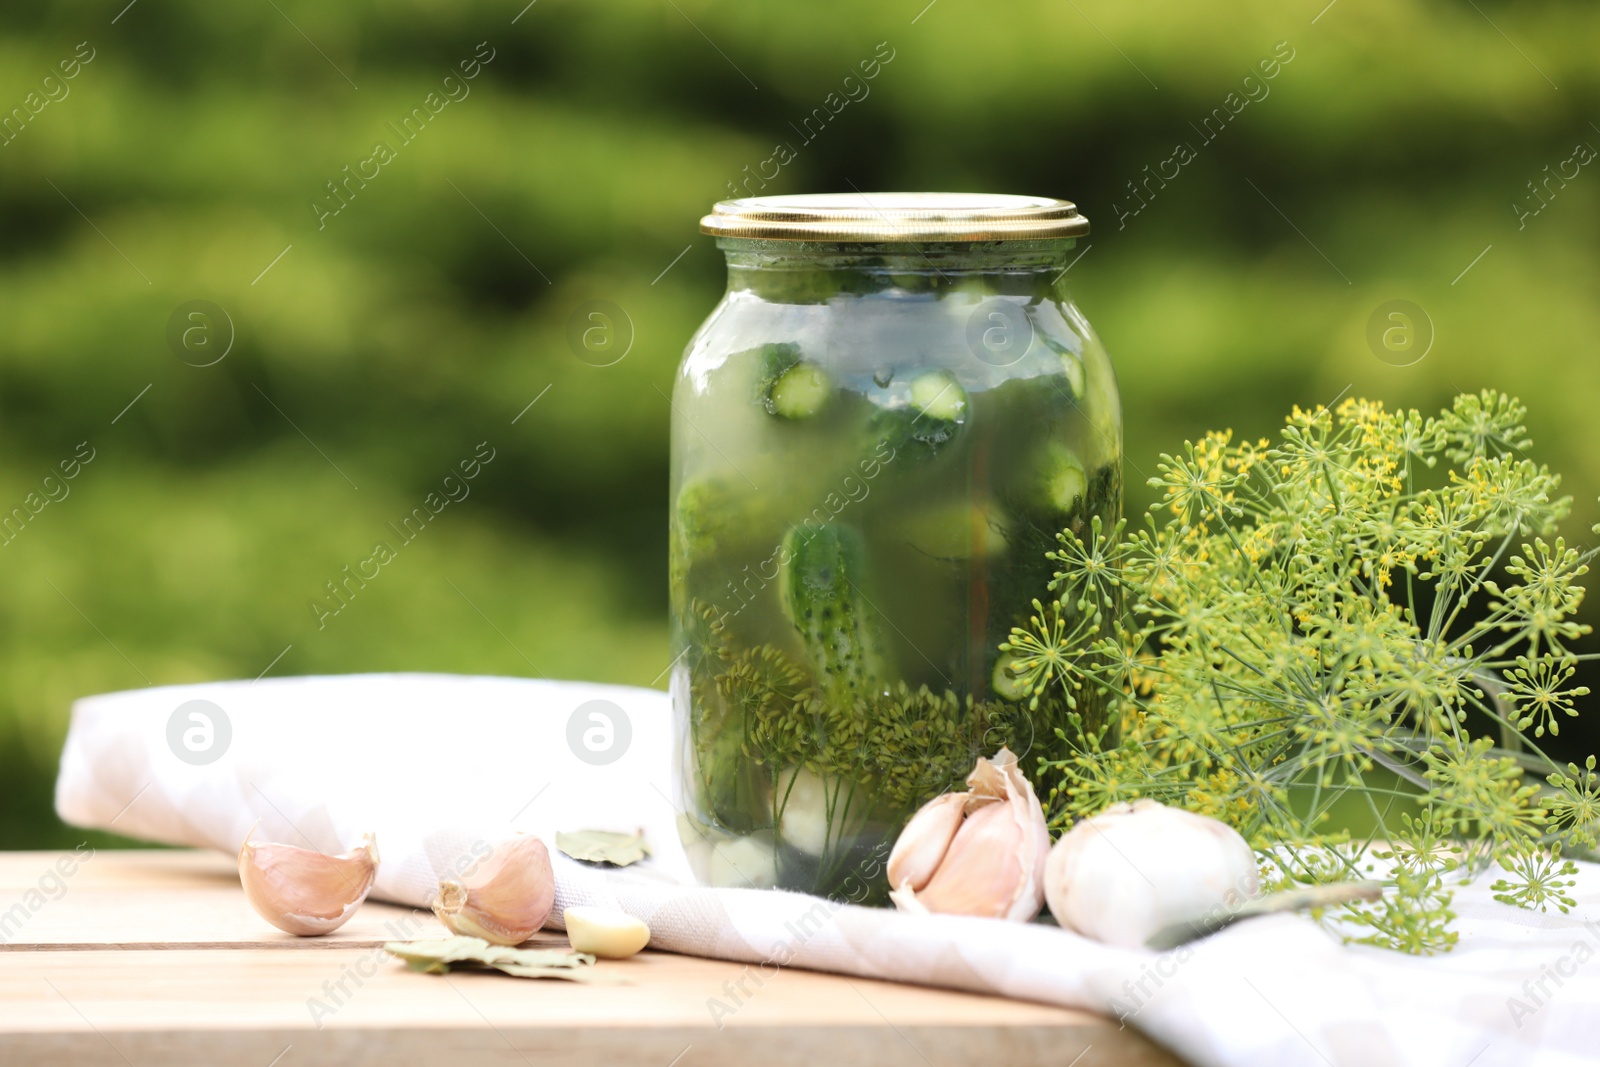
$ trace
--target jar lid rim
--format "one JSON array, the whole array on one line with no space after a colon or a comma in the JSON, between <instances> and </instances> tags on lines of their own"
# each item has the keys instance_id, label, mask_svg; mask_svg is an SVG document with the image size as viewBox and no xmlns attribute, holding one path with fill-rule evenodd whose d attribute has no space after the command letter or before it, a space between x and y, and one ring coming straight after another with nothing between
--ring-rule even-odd
<instances>
[{"instance_id":1,"label":"jar lid rim","mask_svg":"<svg viewBox=\"0 0 1600 1067\"><path fill-rule=\"evenodd\" d=\"M797 241L886 243L928 241L969 242L1077 237L1089 232L1089 222L1071 201L1046 197L982 193L891 192L887 193L852 192L752 197L720 201L700 223L701 232L721 237Z\"/></svg>"}]
</instances>

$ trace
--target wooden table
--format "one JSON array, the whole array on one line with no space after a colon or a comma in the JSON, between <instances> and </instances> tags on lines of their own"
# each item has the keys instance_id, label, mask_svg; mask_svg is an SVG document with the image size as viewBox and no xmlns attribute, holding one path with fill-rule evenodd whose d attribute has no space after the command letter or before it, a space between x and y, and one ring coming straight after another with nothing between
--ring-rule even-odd
<instances>
[{"instance_id":1,"label":"wooden table","mask_svg":"<svg viewBox=\"0 0 1600 1067\"><path fill-rule=\"evenodd\" d=\"M601 966L625 978L627 985L588 985L470 973L441 977L408 972L378 947L401 929L406 937L442 936L445 930L428 914L369 902L347 926L325 938L303 939L280 933L250 911L229 858L201 852L102 850L74 863L71 853L0 852L0 1062L119 1067L238 1064L254 1067L301 1067L312 1064L641 1064L650 1067L698 1067L711 1064L942 1065L1175 1065L1179 1062L1134 1032L1100 1016L1015 1001L788 969L770 978L718 1027L707 1004L746 973L743 965L656 952ZM540 939L564 946L561 935L543 934Z\"/></svg>"}]
</instances>

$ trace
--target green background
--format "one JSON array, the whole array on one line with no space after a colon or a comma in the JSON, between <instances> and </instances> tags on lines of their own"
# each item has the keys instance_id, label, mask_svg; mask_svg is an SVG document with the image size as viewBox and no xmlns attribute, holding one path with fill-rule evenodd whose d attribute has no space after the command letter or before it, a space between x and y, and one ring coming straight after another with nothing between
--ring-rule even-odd
<instances>
[{"instance_id":1,"label":"green background","mask_svg":"<svg viewBox=\"0 0 1600 1067\"><path fill-rule=\"evenodd\" d=\"M1600 9L1593 4L1358 0L1227 4L956 0L796 4L670 0L357 3L116 1L9 7L0 17L0 108L9 113L84 41L95 57L0 149L0 510L20 505L84 441L96 458L0 552L0 847L48 846L82 839L50 813L50 790L72 699L94 692L231 677L398 669L533 674L658 685L666 664L665 497L669 383L684 343L720 293L722 260L696 219L784 141L797 153L763 192L936 189L1024 192L1072 197L1096 226L1068 278L1117 362L1125 399L1130 510L1144 505L1156 455L1213 426L1270 434L1288 409L1351 393L1433 410L1456 392L1494 385L1524 398L1537 448L1579 500L1568 537L1587 543L1599 490L1600 164L1549 185L1541 211L1530 190L1585 143L1600 149ZM309 603L485 440L496 453L470 489L320 629ZM181 361L166 339L174 309L196 299L224 307L237 335L224 360L203 369ZM1373 311L1398 298L1423 307L1435 334L1425 359L1404 368L1379 360L1365 338ZM595 299L618 304L632 326L629 354L608 368L579 361L566 338L575 311ZM482 43L495 56L409 145L389 131ZM883 43L894 58L807 144L794 129ZM323 227L311 205L382 138L397 155ZM1276 49L1294 56L1209 143L1195 129ZM1130 193L1182 141L1197 154L1168 184Z\"/></svg>"}]
</instances>

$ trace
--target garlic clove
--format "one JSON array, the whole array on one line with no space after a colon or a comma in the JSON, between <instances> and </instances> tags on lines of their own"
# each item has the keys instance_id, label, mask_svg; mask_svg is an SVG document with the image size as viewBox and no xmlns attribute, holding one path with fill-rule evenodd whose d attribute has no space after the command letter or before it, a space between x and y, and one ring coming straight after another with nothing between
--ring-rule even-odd
<instances>
[{"instance_id":1,"label":"garlic clove","mask_svg":"<svg viewBox=\"0 0 1600 1067\"><path fill-rule=\"evenodd\" d=\"M910 820L896 841L887 863L887 875L890 886L897 890L908 885L913 890L922 890L943 860L963 820L963 811L969 795L965 793L946 793L928 802Z\"/></svg>"},{"instance_id":2,"label":"garlic clove","mask_svg":"<svg viewBox=\"0 0 1600 1067\"><path fill-rule=\"evenodd\" d=\"M706 884L722 887L771 888L777 884L776 849L771 831L759 831L750 835L717 840L712 845L709 858Z\"/></svg>"},{"instance_id":3,"label":"garlic clove","mask_svg":"<svg viewBox=\"0 0 1600 1067\"><path fill-rule=\"evenodd\" d=\"M829 781L804 768L797 768L785 779L780 775L776 792L782 815L778 831L784 842L812 856L821 856L827 849L830 823Z\"/></svg>"},{"instance_id":4,"label":"garlic clove","mask_svg":"<svg viewBox=\"0 0 1600 1067\"><path fill-rule=\"evenodd\" d=\"M588 953L601 958L621 959L633 956L646 947L650 938L650 929L643 921L620 910L589 906L577 906L564 909L563 920L571 946L574 951Z\"/></svg>"},{"instance_id":5,"label":"garlic clove","mask_svg":"<svg viewBox=\"0 0 1600 1067\"><path fill-rule=\"evenodd\" d=\"M373 884L379 860L373 835L368 833L357 848L341 855L330 855L285 844L253 842L247 834L238 856L239 876L247 899L256 912L282 931L301 936L314 936L329 933L344 924L366 898Z\"/></svg>"},{"instance_id":6,"label":"garlic clove","mask_svg":"<svg viewBox=\"0 0 1600 1067\"><path fill-rule=\"evenodd\" d=\"M1062 926L1113 945L1143 948L1151 936L1173 924L1199 922L1214 914L1223 914L1259 893L1257 867L1253 851L1237 832L1220 821L1148 800L1113 805L1094 817L1079 822L1057 842L1046 863L1046 894L1052 914Z\"/></svg>"},{"instance_id":7,"label":"garlic clove","mask_svg":"<svg viewBox=\"0 0 1600 1067\"><path fill-rule=\"evenodd\" d=\"M990 804L964 820L940 866L922 890L916 892L915 898L922 907L933 913L1002 917L1009 911L1016 895L1020 872L1017 855L1024 842L1006 805Z\"/></svg>"},{"instance_id":8,"label":"garlic clove","mask_svg":"<svg viewBox=\"0 0 1600 1067\"><path fill-rule=\"evenodd\" d=\"M457 935L477 937L499 945L518 945L542 927L554 903L554 880L548 850L538 837L519 834L497 846L488 859L461 880L444 880L439 883L439 895L432 908L436 916Z\"/></svg>"}]
</instances>

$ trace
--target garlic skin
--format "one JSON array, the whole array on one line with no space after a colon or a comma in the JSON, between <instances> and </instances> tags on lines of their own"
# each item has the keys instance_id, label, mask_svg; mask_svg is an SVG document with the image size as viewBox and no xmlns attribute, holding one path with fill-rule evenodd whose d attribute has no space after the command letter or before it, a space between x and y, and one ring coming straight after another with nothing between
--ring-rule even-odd
<instances>
[{"instance_id":1,"label":"garlic skin","mask_svg":"<svg viewBox=\"0 0 1600 1067\"><path fill-rule=\"evenodd\" d=\"M441 922L456 934L481 938L493 944L519 945L542 927L554 903L555 884L548 849L538 837L519 834L497 845L488 859L461 880L442 880L432 909Z\"/></svg>"},{"instance_id":2,"label":"garlic skin","mask_svg":"<svg viewBox=\"0 0 1600 1067\"><path fill-rule=\"evenodd\" d=\"M575 906L563 910L563 920L571 946L574 951L588 953L601 958L622 959L633 956L646 947L650 938L650 929L642 920L618 910L592 906Z\"/></svg>"},{"instance_id":3,"label":"garlic skin","mask_svg":"<svg viewBox=\"0 0 1600 1067\"><path fill-rule=\"evenodd\" d=\"M338 856L283 844L271 843L255 844L248 834L237 857L240 879L247 899L257 913L279 929L299 936L317 936L334 931L346 922L366 898L374 882L379 859L373 834L367 833L358 848Z\"/></svg>"},{"instance_id":4,"label":"garlic skin","mask_svg":"<svg viewBox=\"0 0 1600 1067\"><path fill-rule=\"evenodd\" d=\"M971 915L1027 922L1037 915L1044 903L1044 863L1051 846L1043 811L1027 779L1020 772L1016 756L1004 747L992 760L980 758L968 779L969 792L944 794L925 804L903 830L890 855L887 868L892 900L900 909L912 912Z\"/></svg>"},{"instance_id":5,"label":"garlic skin","mask_svg":"<svg viewBox=\"0 0 1600 1067\"><path fill-rule=\"evenodd\" d=\"M1225 912L1260 893L1255 855L1241 836L1221 821L1144 799L1110 806L1096 816L1079 822L1056 843L1045 866L1046 894L1051 912L1060 925L1108 944L1142 949L1153 934L1171 924L1199 920L1215 912Z\"/></svg>"}]
</instances>

